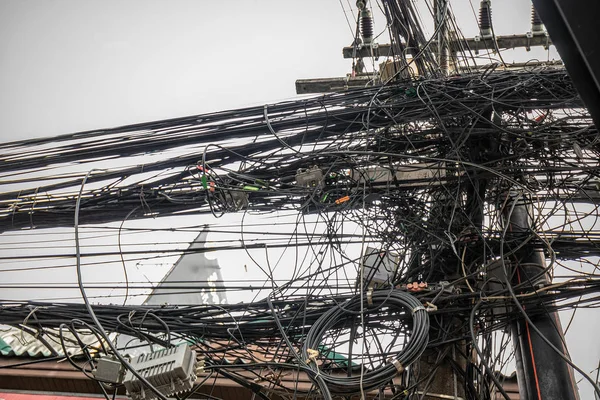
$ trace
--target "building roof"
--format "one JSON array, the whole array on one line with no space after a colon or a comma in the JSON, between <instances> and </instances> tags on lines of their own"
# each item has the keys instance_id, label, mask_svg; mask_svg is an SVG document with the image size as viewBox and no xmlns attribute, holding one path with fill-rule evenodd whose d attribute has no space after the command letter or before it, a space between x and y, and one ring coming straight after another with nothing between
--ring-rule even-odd
<instances>
[{"instance_id":1,"label":"building roof","mask_svg":"<svg viewBox=\"0 0 600 400\"><path fill-rule=\"evenodd\" d=\"M47 329L43 337L38 337L14 327L6 327L0 330L0 387L19 390L55 391L77 393L99 393L98 385L66 362L57 362L52 357L65 355L60 343L58 330ZM278 388L269 388L268 382L262 382L254 375L242 371L241 375L248 375L248 379L259 384L276 399L284 398L291 393L283 390L284 387L307 391L313 386L305 372L290 371L280 371L277 381L282 385ZM215 376L214 381L211 377L210 391L215 395L222 398L252 399L251 391L228 379ZM515 374L508 376L502 376L502 382L511 400L519 400L518 387ZM72 356L82 353L80 346L74 344L75 339L70 332L63 330L63 335L68 354ZM92 352L102 345L92 333L79 336ZM230 359L224 358L225 363L237 363L247 357L240 353L240 358ZM258 375L267 377L274 371L265 370ZM496 393L496 399L503 399L500 393ZM259 352L252 357L262 358ZM217 352L220 343L215 343ZM207 374L201 374L200 381Z\"/></svg>"},{"instance_id":2,"label":"building roof","mask_svg":"<svg viewBox=\"0 0 600 400\"><path fill-rule=\"evenodd\" d=\"M44 329L44 334L41 336L36 336L36 331L27 329L27 331L14 327L5 326L0 328L0 355L7 357L31 357L36 358L45 357L60 356L64 355L64 350L60 340L61 332L57 329ZM68 355L72 356L81 353L81 347L72 333L65 329L62 333L64 344L67 351ZM89 331L80 331L79 338L88 348L93 353L101 346L100 342L96 336Z\"/></svg>"}]
</instances>

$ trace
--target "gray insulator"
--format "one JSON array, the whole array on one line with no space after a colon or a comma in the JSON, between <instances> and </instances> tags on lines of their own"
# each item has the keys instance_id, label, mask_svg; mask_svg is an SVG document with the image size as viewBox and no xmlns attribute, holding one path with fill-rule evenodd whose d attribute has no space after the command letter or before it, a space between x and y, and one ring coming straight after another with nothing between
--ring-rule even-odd
<instances>
[{"instance_id":1,"label":"gray insulator","mask_svg":"<svg viewBox=\"0 0 600 400\"><path fill-rule=\"evenodd\" d=\"M373 38L373 21L371 13L368 9L362 9L360 15L360 22L362 39L364 44L368 44L372 42Z\"/></svg>"},{"instance_id":2,"label":"gray insulator","mask_svg":"<svg viewBox=\"0 0 600 400\"><path fill-rule=\"evenodd\" d=\"M479 25L482 37L488 37L492 36L492 17L491 2L488 0L482 0L480 4L479 17Z\"/></svg>"}]
</instances>

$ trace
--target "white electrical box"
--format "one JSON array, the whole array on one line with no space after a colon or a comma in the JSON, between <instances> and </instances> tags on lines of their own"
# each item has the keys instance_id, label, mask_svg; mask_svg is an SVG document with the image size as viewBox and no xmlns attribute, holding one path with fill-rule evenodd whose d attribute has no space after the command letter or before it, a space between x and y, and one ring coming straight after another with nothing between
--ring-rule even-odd
<instances>
[{"instance_id":1,"label":"white electrical box","mask_svg":"<svg viewBox=\"0 0 600 400\"><path fill-rule=\"evenodd\" d=\"M391 284L393 280L397 270L399 262L399 256L396 254L388 251L384 251L370 247L367 247L364 254L363 263L363 274L364 286L375 286L387 284Z\"/></svg>"},{"instance_id":2,"label":"white electrical box","mask_svg":"<svg viewBox=\"0 0 600 400\"><path fill-rule=\"evenodd\" d=\"M165 349L150 353L142 354L133 359L130 363L136 371L164 395L168 396L190 390L193 386L197 378L196 373L197 362L196 359L196 352L192 350L186 345L181 345L176 347ZM133 400L149 400L157 397L155 393L149 388L144 385L133 375L131 371L127 371L123 383L126 388L129 395Z\"/></svg>"}]
</instances>

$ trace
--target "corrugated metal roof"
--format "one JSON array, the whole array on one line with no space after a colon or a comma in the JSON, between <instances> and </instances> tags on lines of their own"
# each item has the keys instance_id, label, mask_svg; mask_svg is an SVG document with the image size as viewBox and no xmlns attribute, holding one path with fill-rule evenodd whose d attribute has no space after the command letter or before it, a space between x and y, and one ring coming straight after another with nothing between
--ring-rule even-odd
<instances>
[{"instance_id":1,"label":"corrugated metal roof","mask_svg":"<svg viewBox=\"0 0 600 400\"><path fill-rule=\"evenodd\" d=\"M18 328L14 327L0 326L0 355L4 356L43 357L49 357L59 355L65 355L59 339L61 333L56 329L45 329L44 335L40 338L30 334ZM72 356L81 353L81 349L73 335L67 330L63 330L62 334L64 339L66 349L68 354ZM93 354L100 345L99 340L90 332L81 331L79 337Z\"/></svg>"}]
</instances>

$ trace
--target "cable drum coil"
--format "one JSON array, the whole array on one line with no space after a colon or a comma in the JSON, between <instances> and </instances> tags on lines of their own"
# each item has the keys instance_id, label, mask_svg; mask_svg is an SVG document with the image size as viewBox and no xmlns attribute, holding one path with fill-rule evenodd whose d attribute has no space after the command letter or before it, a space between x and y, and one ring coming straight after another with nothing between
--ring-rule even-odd
<instances>
[{"instance_id":1,"label":"cable drum coil","mask_svg":"<svg viewBox=\"0 0 600 400\"><path fill-rule=\"evenodd\" d=\"M426 310L418 299L408 293L397 290L373 291L372 298L367 301L367 295L358 295L337 307L330 309L321 316L311 328L307 335L302 350L302 355L308 366L314 372L313 379L317 377L325 383L332 394L345 395L366 391L381 387L388 383L397 375L419 358L427 346L429 337L429 317ZM379 317L384 313L403 316L407 319L404 325L409 327L408 332L403 332L408 338L402 349L380 366L372 369L363 368L362 374L358 372L353 372L352 376L332 375L320 369L317 363L318 350L323 348L324 338L328 331L339 329L361 313L361 299L365 318L374 313ZM412 316L412 327L408 320ZM395 332L398 337L401 332Z\"/></svg>"}]
</instances>

